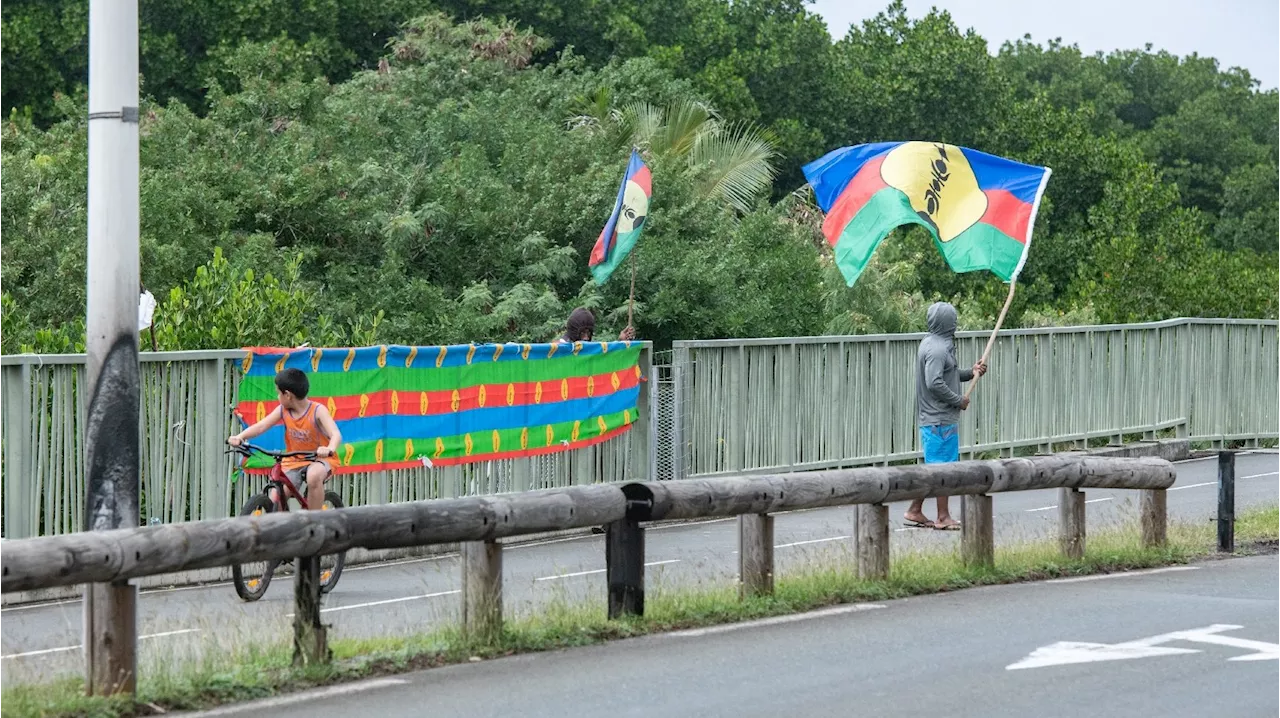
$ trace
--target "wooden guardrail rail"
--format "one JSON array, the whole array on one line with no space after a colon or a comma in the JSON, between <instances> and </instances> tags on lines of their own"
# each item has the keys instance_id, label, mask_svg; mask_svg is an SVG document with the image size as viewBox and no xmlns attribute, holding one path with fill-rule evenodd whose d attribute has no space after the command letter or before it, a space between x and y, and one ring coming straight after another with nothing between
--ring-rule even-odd
<instances>
[{"instance_id":1,"label":"wooden guardrail rail","mask_svg":"<svg viewBox=\"0 0 1280 718\"><path fill-rule=\"evenodd\" d=\"M888 467L873 467L788 474L597 485L520 493L213 520L7 541L0 556L0 588L4 593L87 583L121 584L137 577L275 559L295 558L295 661L328 661L316 574L320 556L359 547L374 549L462 542L463 622L468 631L491 633L502 629L500 537L607 525L606 558L610 618L644 613L644 521L739 516L742 595L770 593L773 586L773 513L845 505L858 505L857 562L860 576L885 577L889 570L888 503L943 495L963 497L962 558L967 564L992 565L994 557L991 493L1058 488L1060 492L1060 540L1064 554L1074 558L1084 554L1084 488L1141 490L1142 542L1149 547L1165 544L1165 491L1177 478L1172 464L1162 459L1062 455L1029 458Z\"/></svg>"}]
</instances>

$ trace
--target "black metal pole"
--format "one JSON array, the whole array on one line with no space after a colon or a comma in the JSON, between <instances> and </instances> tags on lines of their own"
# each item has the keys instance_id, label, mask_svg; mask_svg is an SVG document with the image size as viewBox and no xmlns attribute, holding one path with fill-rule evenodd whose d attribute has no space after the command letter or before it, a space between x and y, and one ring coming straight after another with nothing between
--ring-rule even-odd
<instances>
[{"instance_id":1,"label":"black metal pole","mask_svg":"<svg viewBox=\"0 0 1280 718\"><path fill-rule=\"evenodd\" d=\"M629 517L606 524L606 554L608 597L608 619L615 619L629 615L644 616L644 531L636 520Z\"/></svg>"},{"instance_id":2,"label":"black metal pole","mask_svg":"<svg viewBox=\"0 0 1280 718\"><path fill-rule=\"evenodd\" d=\"M1218 551L1230 553L1234 551L1234 511L1235 453L1230 451L1221 451L1218 457L1218 506L1217 535Z\"/></svg>"}]
</instances>

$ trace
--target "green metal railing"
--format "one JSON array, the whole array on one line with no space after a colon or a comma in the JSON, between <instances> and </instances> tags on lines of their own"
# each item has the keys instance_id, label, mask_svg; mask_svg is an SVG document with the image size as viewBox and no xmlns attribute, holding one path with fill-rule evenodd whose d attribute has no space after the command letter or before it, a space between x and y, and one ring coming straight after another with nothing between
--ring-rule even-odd
<instances>
[{"instance_id":1,"label":"green metal railing","mask_svg":"<svg viewBox=\"0 0 1280 718\"><path fill-rule=\"evenodd\" d=\"M1055 444L1084 444L1088 439L1169 431L1195 440L1256 442L1277 437L1277 321L1181 319L1145 324L1002 331L990 356L990 373L977 385L971 409L961 414L961 443L965 455L996 451L1006 455L1026 446L1048 451ZM915 357L922 334L675 342L672 371L675 377L675 477L830 468L913 459L920 457L914 390ZM963 364L977 360L989 335L986 331L957 334L957 355Z\"/></svg>"},{"instance_id":2,"label":"green metal railing","mask_svg":"<svg viewBox=\"0 0 1280 718\"><path fill-rule=\"evenodd\" d=\"M607 481L845 467L918 458L913 369L920 334L676 342L668 365L653 366L648 348L641 360L646 382L638 431L583 450L526 459L347 475L334 480L348 506L516 491ZM962 449L967 455L1084 442L1093 438L1167 432L1211 443L1277 438L1278 348L1276 321L1183 319L1149 324L1002 331L990 359L991 371L976 388L972 408L961 416ZM230 480L232 464L221 443L233 429L229 409L235 396L241 350L141 354L142 518L167 522L228 517L260 486L260 479ZM79 531L84 511L82 355L0 357L3 461L0 465L1 532L6 539ZM959 333L956 353L963 363L978 358L988 335L984 332Z\"/></svg>"},{"instance_id":3,"label":"green metal railing","mask_svg":"<svg viewBox=\"0 0 1280 718\"><path fill-rule=\"evenodd\" d=\"M230 410L235 398L243 350L144 353L140 354L141 415L141 511L143 520L166 522L233 517L251 494L261 489L263 478L248 475L232 482L233 458L225 453L224 438L235 430ZM1 436L3 462L0 466L1 534L8 539L75 532L81 529L85 503L83 427L87 392L82 391L85 355L21 355L0 357L3 420ZM644 478L652 475L650 391L642 391L637 429L602 444L570 452L457 466L406 469L342 475L331 481L349 506L519 491ZM646 346L641 355L641 371L650 374L651 347Z\"/></svg>"}]
</instances>

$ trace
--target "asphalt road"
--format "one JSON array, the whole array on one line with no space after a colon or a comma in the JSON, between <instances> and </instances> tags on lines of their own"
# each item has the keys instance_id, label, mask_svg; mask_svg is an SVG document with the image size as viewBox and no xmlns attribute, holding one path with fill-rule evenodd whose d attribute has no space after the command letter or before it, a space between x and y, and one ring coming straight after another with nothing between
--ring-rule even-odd
<instances>
[{"instance_id":1,"label":"asphalt road","mask_svg":"<svg viewBox=\"0 0 1280 718\"><path fill-rule=\"evenodd\" d=\"M247 643L282 642L288 639L292 594L292 577L279 577L261 602L242 604L229 584L146 591L139 600L140 670L197 657L211 647L244 647ZM418 633L458 618L460 577L456 554L430 558L348 568L322 610L334 638ZM506 547L504 554L504 601L508 616L534 612L553 601L605 600L603 536L590 536ZM0 674L5 685L82 672L81 601L74 600L40 605L11 607L0 611ZM737 567L735 519L660 527L647 531L648 591L656 594L669 587L734 581ZM778 515L775 526L777 572L781 575L807 562L823 561L852 549L853 508L843 507ZM994 495L996 542L1001 546L1056 535L1056 491L1036 491ZM1167 496L1170 519L1209 521L1216 513L1216 463L1210 459L1178 463L1178 481ZM1276 504L1280 478L1276 453L1251 453L1237 456L1237 509ZM1125 491L1089 491L1088 525L1092 531L1107 525L1137 523L1137 493ZM959 533L894 527L891 550L897 553L957 545ZM890 508L896 523L907 506L899 503ZM952 513L959 517L959 499L952 499ZM926 502L926 514L934 516L933 500Z\"/></svg>"},{"instance_id":2,"label":"asphalt road","mask_svg":"<svg viewBox=\"0 0 1280 718\"><path fill-rule=\"evenodd\" d=\"M1269 555L1082 580L991 587L838 609L705 631L665 634L589 647L466 664L369 681L221 709L202 716L269 714L276 718L365 715L387 718L433 716L560 718L567 715L743 717L807 716L971 716L989 718L1037 716L1277 716L1278 605L1277 557Z\"/></svg>"}]
</instances>

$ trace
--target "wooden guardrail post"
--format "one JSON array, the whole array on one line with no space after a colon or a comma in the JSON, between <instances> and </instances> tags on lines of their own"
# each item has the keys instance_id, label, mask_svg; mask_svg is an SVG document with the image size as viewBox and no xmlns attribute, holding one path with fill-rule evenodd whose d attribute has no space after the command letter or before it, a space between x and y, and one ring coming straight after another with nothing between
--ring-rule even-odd
<instances>
[{"instance_id":1,"label":"wooden guardrail post","mask_svg":"<svg viewBox=\"0 0 1280 718\"><path fill-rule=\"evenodd\" d=\"M1141 491L1140 506L1140 519L1142 539L1142 547L1147 548L1161 548L1167 545L1167 489L1149 489Z\"/></svg>"},{"instance_id":2,"label":"wooden guardrail post","mask_svg":"<svg viewBox=\"0 0 1280 718\"><path fill-rule=\"evenodd\" d=\"M622 518L606 525L606 565L608 593L608 619L616 619L627 615L644 616L644 572L645 552L644 531L638 520L631 518Z\"/></svg>"},{"instance_id":3,"label":"wooden guardrail post","mask_svg":"<svg viewBox=\"0 0 1280 718\"><path fill-rule=\"evenodd\" d=\"M994 567L993 504L991 495L962 495L962 512L961 540L962 558L965 565L972 567Z\"/></svg>"},{"instance_id":4,"label":"wooden guardrail post","mask_svg":"<svg viewBox=\"0 0 1280 718\"><path fill-rule=\"evenodd\" d=\"M1059 543L1064 557L1071 559L1081 559L1084 554L1086 533L1085 526L1085 493L1076 488L1059 488L1059 508L1060 524Z\"/></svg>"},{"instance_id":5,"label":"wooden guardrail post","mask_svg":"<svg viewBox=\"0 0 1280 718\"><path fill-rule=\"evenodd\" d=\"M744 598L772 594L774 589L774 517L767 514L744 514L739 516L740 597Z\"/></svg>"},{"instance_id":6,"label":"wooden guardrail post","mask_svg":"<svg viewBox=\"0 0 1280 718\"><path fill-rule=\"evenodd\" d=\"M463 595L463 627L467 634L487 639L494 638L501 632L503 621L502 575L502 558L501 545L494 541L463 541L461 547Z\"/></svg>"},{"instance_id":7,"label":"wooden guardrail post","mask_svg":"<svg viewBox=\"0 0 1280 718\"><path fill-rule=\"evenodd\" d=\"M321 605L320 556L310 556L295 558L294 606L294 645L293 664L298 665L310 665L330 662L332 654L327 645L327 629L321 621L320 611Z\"/></svg>"},{"instance_id":8,"label":"wooden guardrail post","mask_svg":"<svg viewBox=\"0 0 1280 718\"><path fill-rule=\"evenodd\" d=\"M118 693L136 693L137 638L136 611L127 609L136 606L137 587L127 581L86 586L85 602L86 652L86 688L89 695L110 695Z\"/></svg>"},{"instance_id":9,"label":"wooden guardrail post","mask_svg":"<svg viewBox=\"0 0 1280 718\"><path fill-rule=\"evenodd\" d=\"M883 579L888 577L890 560L889 549L889 535L888 506L884 504L858 505L858 539L857 544L858 576L865 579Z\"/></svg>"}]
</instances>

